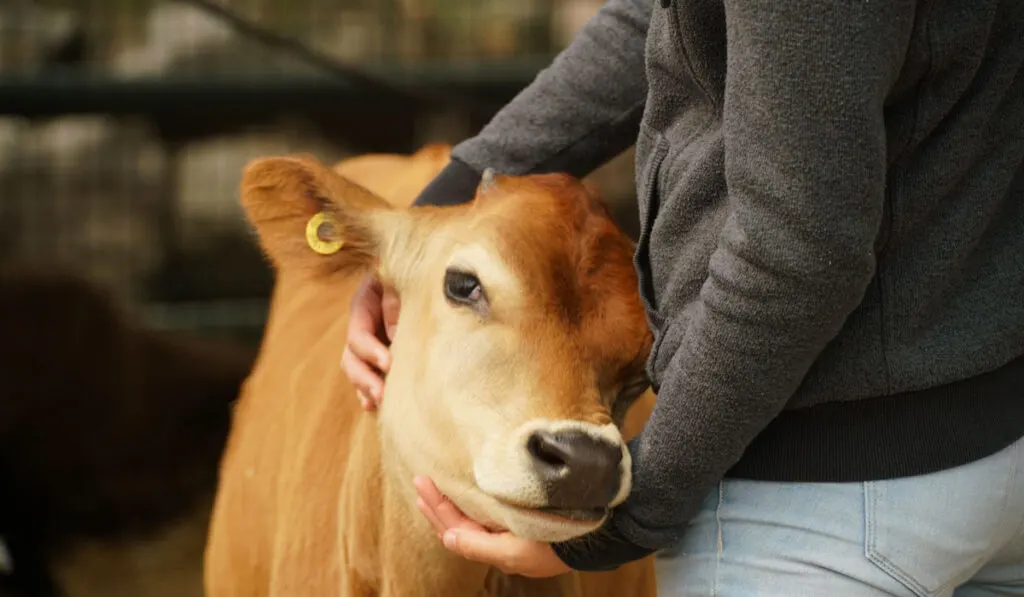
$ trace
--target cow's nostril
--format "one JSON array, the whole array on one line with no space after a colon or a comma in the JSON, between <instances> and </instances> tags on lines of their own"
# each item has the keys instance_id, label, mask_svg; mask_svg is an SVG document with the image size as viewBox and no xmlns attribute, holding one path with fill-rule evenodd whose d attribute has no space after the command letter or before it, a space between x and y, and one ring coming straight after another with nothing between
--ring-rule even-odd
<instances>
[{"instance_id":1,"label":"cow's nostril","mask_svg":"<svg viewBox=\"0 0 1024 597\"><path fill-rule=\"evenodd\" d=\"M527 440L526 448L533 461L534 468L544 485L550 507L571 509L605 508L618 492L621 485L621 470L622 450L621 446L579 430L567 430L558 432L536 431Z\"/></svg>"},{"instance_id":2,"label":"cow's nostril","mask_svg":"<svg viewBox=\"0 0 1024 597\"><path fill-rule=\"evenodd\" d=\"M545 432L536 432L529 437L527 445L527 449L534 459L544 464L554 468L560 468L565 467L570 456L569 450L565 446L559 445L558 438L552 434Z\"/></svg>"}]
</instances>

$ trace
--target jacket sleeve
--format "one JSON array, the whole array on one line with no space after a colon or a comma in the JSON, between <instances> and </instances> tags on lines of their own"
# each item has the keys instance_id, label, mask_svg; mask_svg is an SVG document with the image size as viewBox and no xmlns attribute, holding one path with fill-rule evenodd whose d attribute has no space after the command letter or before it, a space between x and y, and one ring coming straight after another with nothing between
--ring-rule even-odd
<instances>
[{"instance_id":1,"label":"jacket sleeve","mask_svg":"<svg viewBox=\"0 0 1024 597\"><path fill-rule=\"evenodd\" d=\"M513 175L560 171L583 177L635 143L646 98L647 84L644 66L646 34L654 0L610 0L584 26L567 48L483 128L476 136L462 142L453 149L451 163L421 193L413 205L450 205L471 201L482 171L489 166L501 173Z\"/></svg>"},{"instance_id":2,"label":"jacket sleeve","mask_svg":"<svg viewBox=\"0 0 1024 597\"><path fill-rule=\"evenodd\" d=\"M609 569L676 543L712 488L740 458L747 445L781 411L814 362L862 299L875 271L874 243L882 221L886 187L887 145L883 106L899 72L915 15L911 0L860 0L856 2L819 2L815 0L725 0L728 63L724 108L725 177L731 209L696 304L684 314L669 314L667 324L682 340L663 375L656 405L644 431L630 442L634 473L632 494L614 513L605 531L587 541L556 545L556 552L573 568L587 570Z\"/></svg>"}]
</instances>

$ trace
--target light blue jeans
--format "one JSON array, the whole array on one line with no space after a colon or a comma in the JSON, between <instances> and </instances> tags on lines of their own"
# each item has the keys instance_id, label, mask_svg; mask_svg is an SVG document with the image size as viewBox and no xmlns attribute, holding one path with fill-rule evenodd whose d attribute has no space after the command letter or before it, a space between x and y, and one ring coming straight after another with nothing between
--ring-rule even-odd
<instances>
[{"instance_id":1,"label":"light blue jeans","mask_svg":"<svg viewBox=\"0 0 1024 597\"><path fill-rule=\"evenodd\" d=\"M986 597L1024 593L1024 439L996 454L959 468L922 476L873 482L832 484L761 482L725 479L709 496L678 548L660 554L657 561L659 597L745 597L754 595L775 597L918 596Z\"/></svg>"}]
</instances>

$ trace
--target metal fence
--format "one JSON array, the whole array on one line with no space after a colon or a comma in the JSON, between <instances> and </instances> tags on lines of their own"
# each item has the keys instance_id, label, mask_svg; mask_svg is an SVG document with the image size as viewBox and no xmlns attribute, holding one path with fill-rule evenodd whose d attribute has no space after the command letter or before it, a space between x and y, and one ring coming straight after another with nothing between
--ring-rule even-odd
<instances>
[{"instance_id":1,"label":"metal fence","mask_svg":"<svg viewBox=\"0 0 1024 597\"><path fill-rule=\"evenodd\" d=\"M250 236L237 202L236 189L243 163L258 156L308 150L327 162L363 151L408 151L429 140L456 141L473 132L533 77L600 5L596 0L191 0L8 0L0 6L0 259L71 263L160 326L231 330L258 336L272 279ZM606 170L603 181L612 203L630 205L632 182L631 160L627 155ZM624 208L621 218L629 229L631 209Z\"/></svg>"}]
</instances>

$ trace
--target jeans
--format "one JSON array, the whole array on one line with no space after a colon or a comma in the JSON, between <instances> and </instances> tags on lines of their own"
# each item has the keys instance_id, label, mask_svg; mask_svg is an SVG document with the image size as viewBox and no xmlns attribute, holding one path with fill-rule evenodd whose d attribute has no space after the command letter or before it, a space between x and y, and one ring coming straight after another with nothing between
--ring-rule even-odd
<instances>
[{"instance_id":1,"label":"jeans","mask_svg":"<svg viewBox=\"0 0 1024 597\"><path fill-rule=\"evenodd\" d=\"M1024 595L1024 441L1020 441L991 456L960 467L923 476L857 483L780 483L727 479L711 492L678 547L660 554L657 563L659 597L834 596L919 596L986 597L1000 595Z\"/></svg>"}]
</instances>

